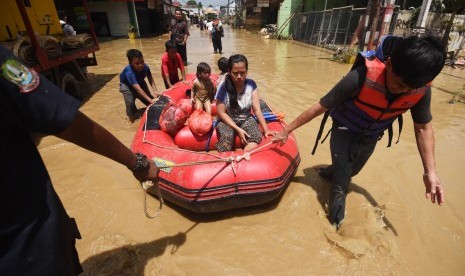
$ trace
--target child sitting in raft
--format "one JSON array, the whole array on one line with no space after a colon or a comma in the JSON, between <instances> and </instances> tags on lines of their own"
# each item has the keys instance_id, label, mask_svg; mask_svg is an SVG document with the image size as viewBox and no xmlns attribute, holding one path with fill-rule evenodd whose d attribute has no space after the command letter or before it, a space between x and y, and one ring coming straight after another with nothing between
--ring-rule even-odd
<instances>
[{"instance_id":1,"label":"child sitting in raft","mask_svg":"<svg viewBox=\"0 0 465 276\"><path fill-rule=\"evenodd\" d=\"M198 110L205 110L205 112L211 115L211 103L214 97L215 87L211 79L210 80L211 69L209 65L204 62L200 62L197 67L197 77L193 83L191 97L192 101L195 102L195 108Z\"/></svg>"},{"instance_id":2,"label":"child sitting in raft","mask_svg":"<svg viewBox=\"0 0 465 276\"><path fill-rule=\"evenodd\" d=\"M228 59L225 57L221 57L218 61L217 63L218 67L219 68L221 72L220 73L217 80L217 88L223 82L228 71Z\"/></svg>"}]
</instances>

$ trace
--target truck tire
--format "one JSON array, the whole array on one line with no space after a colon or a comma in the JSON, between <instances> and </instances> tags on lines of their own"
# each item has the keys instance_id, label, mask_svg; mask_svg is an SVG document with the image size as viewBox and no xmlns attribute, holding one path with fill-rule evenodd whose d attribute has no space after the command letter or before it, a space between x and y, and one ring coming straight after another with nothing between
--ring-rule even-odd
<instances>
[{"instance_id":1,"label":"truck tire","mask_svg":"<svg viewBox=\"0 0 465 276\"><path fill-rule=\"evenodd\" d=\"M79 84L75 77L70 73L66 71L65 70L62 74L61 79L61 88L68 94L79 100L83 100L83 96L81 93Z\"/></svg>"}]
</instances>

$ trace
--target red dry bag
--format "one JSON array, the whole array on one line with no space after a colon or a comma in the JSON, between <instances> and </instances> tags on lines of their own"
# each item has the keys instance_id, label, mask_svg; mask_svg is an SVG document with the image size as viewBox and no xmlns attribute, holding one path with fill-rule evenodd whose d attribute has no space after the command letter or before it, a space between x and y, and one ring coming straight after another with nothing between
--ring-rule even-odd
<instances>
[{"instance_id":1,"label":"red dry bag","mask_svg":"<svg viewBox=\"0 0 465 276\"><path fill-rule=\"evenodd\" d=\"M160 116L159 121L160 128L171 136L174 137L179 130L184 126L187 119L189 115L184 109L170 102L165 107L162 112Z\"/></svg>"}]
</instances>

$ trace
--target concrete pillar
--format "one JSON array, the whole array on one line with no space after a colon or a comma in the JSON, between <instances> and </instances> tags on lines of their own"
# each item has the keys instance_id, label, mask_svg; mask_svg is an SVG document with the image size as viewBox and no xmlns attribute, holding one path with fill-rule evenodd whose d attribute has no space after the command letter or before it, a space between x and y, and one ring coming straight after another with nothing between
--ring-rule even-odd
<instances>
[{"instance_id":1,"label":"concrete pillar","mask_svg":"<svg viewBox=\"0 0 465 276\"><path fill-rule=\"evenodd\" d=\"M419 14L418 19L416 24L415 29L421 33L425 32L423 31L425 30L427 17L429 12L432 0L423 0L421 8Z\"/></svg>"}]
</instances>

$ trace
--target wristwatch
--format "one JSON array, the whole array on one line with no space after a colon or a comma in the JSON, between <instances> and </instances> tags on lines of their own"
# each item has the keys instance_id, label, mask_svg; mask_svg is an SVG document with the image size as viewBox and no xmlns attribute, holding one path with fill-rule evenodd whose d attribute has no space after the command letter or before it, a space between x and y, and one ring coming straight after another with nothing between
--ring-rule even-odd
<instances>
[{"instance_id":1,"label":"wristwatch","mask_svg":"<svg viewBox=\"0 0 465 276\"><path fill-rule=\"evenodd\" d=\"M141 171L147 169L149 166L149 162L147 156L141 153L136 153L137 157L137 162L135 166L132 171L135 172Z\"/></svg>"}]
</instances>

